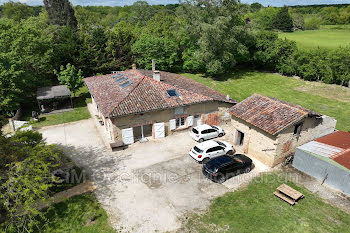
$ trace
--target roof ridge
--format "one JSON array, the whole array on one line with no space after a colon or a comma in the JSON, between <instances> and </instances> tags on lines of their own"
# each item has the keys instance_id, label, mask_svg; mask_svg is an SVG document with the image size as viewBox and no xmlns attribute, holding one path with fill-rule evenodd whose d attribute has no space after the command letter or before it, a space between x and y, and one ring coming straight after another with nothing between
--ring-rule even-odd
<instances>
[{"instance_id":1,"label":"roof ridge","mask_svg":"<svg viewBox=\"0 0 350 233\"><path fill-rule=\"evenodd\" d=\"M312 111L307 109L306 109L299 105L290 103L286 101L282 100L279 99L274 97L266 96L259 94L255 94L253 95L258 95L271 100L279 103L289 107L292 107L301 112L304 112L306 114L310 114L308 113Z\"/></svg>"}]
</instances>

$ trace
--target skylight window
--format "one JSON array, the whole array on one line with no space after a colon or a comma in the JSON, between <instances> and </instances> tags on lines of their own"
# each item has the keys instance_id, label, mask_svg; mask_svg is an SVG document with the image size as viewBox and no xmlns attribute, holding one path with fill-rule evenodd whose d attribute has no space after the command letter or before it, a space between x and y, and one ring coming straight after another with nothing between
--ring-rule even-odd
<instances>
[{"instance_id":1,"label":"skylight window","mask_svg":"<svg viewBox=\"0 0 350 233\"><path fill-rule=\"evenodd\" d=\"M116 83L121 83L126 80L128 79L126 77L122 77L116 80L118 82Z\"/></svg>"},{"instance_id":2,"label":"skylight window","mask_svg":"<svg viewBox=\"0 0 350 233\"><path fill-rule=\"evenodd\" d=\"M171 90L166 90L167 93L169 97L172 97L179 96L179 94L176 89L169 89Z\"/></svg>"},{"instance_id":3,"label":"skylight window","mask_svg":"<svg viewBox=\"0 0 350 233\"><path fill-rule=\"evenodd\" d=\"M123 88L124 88L132 84L132 82L130 81L128 81L119 85Z\"/></svg>"}]
</instances>

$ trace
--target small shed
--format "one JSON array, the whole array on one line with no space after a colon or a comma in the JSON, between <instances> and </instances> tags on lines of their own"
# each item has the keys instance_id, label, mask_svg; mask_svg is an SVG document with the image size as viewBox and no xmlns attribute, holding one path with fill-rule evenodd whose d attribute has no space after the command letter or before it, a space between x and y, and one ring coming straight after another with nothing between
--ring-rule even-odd
<instances>
[{"instance_id":1,"label":"small shed","mask_svg":"<svg viewBox=\"0 0 350 233\"><path fill-rule=\"evenodd\" d=\"M338 131L310 142L298 147L297 147L293 163L293 167L319 180L320 182L325 183L341 191L350 197L350 133L341 131Z\"/></svg>"},{"instance_id":2,"label":"small shed","mask_svg":"<svg viewBox=\"0 0 350 233\"><path fill-rule=\"evenodd\" d=\"M59 85L57 86L50 86L42 87L37 89L37 100L39 108L41 113L46 113L48 112L72 109L73 107L72 99L70 90L68 89L66 85Z\"/></svg>"}]
</instances>

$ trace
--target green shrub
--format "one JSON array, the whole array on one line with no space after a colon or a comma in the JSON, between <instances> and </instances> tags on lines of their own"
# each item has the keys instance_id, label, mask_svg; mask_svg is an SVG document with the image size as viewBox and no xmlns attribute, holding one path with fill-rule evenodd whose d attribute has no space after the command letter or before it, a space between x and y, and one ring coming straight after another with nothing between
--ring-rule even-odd
<instances>
[{"instance_id":1,"label":"green shrub","mask_svg":"<svg viewBox=\"0 0 350 233\"><path fill-rule=\"evenodd\" d=\"M308 30L315 30L319 29L322 21L322 19L317 16L313 15L310 16L305 18L305 29Z\"/></svg>"}]
</instances>

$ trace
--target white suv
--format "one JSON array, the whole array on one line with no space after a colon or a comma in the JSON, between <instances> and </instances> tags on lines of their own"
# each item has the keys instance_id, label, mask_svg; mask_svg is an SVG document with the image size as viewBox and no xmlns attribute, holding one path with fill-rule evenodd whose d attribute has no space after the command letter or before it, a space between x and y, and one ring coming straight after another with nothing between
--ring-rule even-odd
<instances>
[{"instance_id":1,"label":"white suv","mask_svg":"<svg viewBox=\"0 0 350 233\"><path fill-rule=\"evenodd\" d=\"M223 129L217 126L213 126L205 124L204 125L200 125L196 127L192 128L192 129L190 132L190 136L196 141L200 142L200 143L206 140L218 137L221 137L225 135L225 133Z\"/></svg>"},{"instance_id":2,"label":"white suv","mask_svg":"<svg viewBox=\"0 0 350 233\"><path fill-rule=\"evenodd\" d=\"M211 158L223 155L233 155L235 152L235 150L231 144L223 141L216 141L212 140L206 142L200 143L195 146L190 150L189 155L198 162L202 162L205 163L211 159Z\"/></svg>"}]
</instances>

